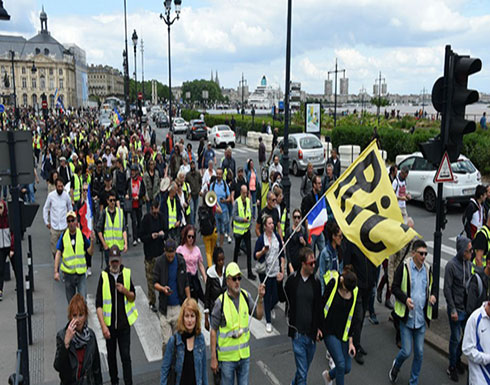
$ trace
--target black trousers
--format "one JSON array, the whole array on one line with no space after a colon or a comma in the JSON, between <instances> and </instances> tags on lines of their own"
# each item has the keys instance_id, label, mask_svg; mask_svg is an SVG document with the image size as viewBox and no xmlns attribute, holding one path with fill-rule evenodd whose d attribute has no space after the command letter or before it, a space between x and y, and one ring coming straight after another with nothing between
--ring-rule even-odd
<instances>
[{"instance_id":1,"label":"black trousers","mask_svg":"<svg viewBox=\"0 0 490 385\"><path fill-rule=\"evenodd\" d=\"M247 264L248 274L252 273L251 258L251 237L250 230L247 231L247 232L242 235L240 235L235 233L234 235L235 239L234 252L233 261L237 263L238 261L238 256L240 249L240 245L242 241L243 240L245 244L246 252Z\"/></svg>"},{"instance_id":2,"label":"black trousers","mask_svg":"<svg viewBox=\"0 0 490 385\"><path fill-rule=\"evenodd\" d=\"M115 385L119 383L118 374L117 359L116 355L117 345L119 346L119 351L121 359L123 371L123 377L125 385L132 385L132 372L130 350L130 327L123 329L116 330L111 326L109 329L111 335L110 339L106 340L107 353L107 357L111 381L111 385Z\"/></svg>"},{"instance_id":3,"label":"black trousers","mask_svg":"<svg viewBox=\"0 0 490 385\"><path fill-rule=\"evenodd\" d=\"M141 225L142 213L142 209L143 208L140 207L136 208L132 208L131 212L132 232L133 241L137 240L138 239L139 229Z\"/></svg>"},{"instance_id":4,"label":"black trousers","mask_svg":"<svg viewBox=\"0 0 490 385\"><path fill-rule=\"evenodd\" d=\"M366 289L364 288L359 288L356 307L354 317L355 319L352 326L353 327L353 331L352 335L353 339L353 343L357 351L361 345L361 336L363 324L366 312L369 306L369 301L373 288Z\"/></svg>"}]
</instances>

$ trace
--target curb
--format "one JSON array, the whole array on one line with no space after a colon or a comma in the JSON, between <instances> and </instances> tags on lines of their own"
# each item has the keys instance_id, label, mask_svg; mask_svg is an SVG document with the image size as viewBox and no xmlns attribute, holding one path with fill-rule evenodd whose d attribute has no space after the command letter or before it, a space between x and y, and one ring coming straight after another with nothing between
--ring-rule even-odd
<instances>
[{"instance_id":1,"label":"curb","mask_svg":"<svg viewBox=\"0 0 490 385\"><path fill-rule=\"evenodd\" d=\"M441 354L448 358L449 358L449 341L439 335L435 333L430 330L426 330L425 337L424 339L426 343ZM460 357L462 362L468 368L468 363L466 357L464 354Z\"/></svg>"}]
</instances>

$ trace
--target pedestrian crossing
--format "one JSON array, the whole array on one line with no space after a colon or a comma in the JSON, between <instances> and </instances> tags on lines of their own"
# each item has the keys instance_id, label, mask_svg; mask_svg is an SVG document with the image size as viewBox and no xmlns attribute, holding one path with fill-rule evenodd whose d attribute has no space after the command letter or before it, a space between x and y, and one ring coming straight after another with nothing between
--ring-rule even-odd
<instances>
[{"instance_id":1,"label":"pedestrian crossing","mask_svg":"<svg viewBox=\"0 0 490 385\"><path fill-rule=\"evenodd\" d=\"M258 150L253 148L247 147L236 147L232 149L232 153L247 154L247 155L257 153ZM221 149L215 149L216 155L224 155L224 153L225 149L219 148Z\"/></svg>"},{"instance_id":2,"label":"pedestrian crossing","mask_svg":"<svg viewBox=\"0 0 490 385\"><path fill-rule=\"evenodd\" d=\"M136 296L135 305L138 312L138 318L133 326L148 363L161 361L163 357L162 354L162 340L159 317L157 313L152 312L148 305L148 300L144 291L141 286L135 286L135 290ZM93 329L95 333L101 358L102 371L108 371L107 354L106 343L96 313L94 294L87 294L87 303L89 310L89 317L88 321L89 327ZM279 331L273 327L272 333L267 333L265 329L265 319L259 320L252 318L250 325L250 331L252 336L257 340L276 336L280 335ZM204 310L201 303L198 304L201 312L201 330L205 340L206 346L210 347L210 333L205 329Z\"/></svg>"}]
</instances>

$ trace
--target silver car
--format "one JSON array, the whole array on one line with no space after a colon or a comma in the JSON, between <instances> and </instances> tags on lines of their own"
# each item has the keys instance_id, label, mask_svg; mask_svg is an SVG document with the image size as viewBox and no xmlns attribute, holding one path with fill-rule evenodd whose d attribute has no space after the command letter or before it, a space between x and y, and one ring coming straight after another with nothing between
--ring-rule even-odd
<instances>
[{"instance_id":1,"label":"silver car","mask_svg":"<svg viewBox=\"0 0 490 385\"><path fill-rule=\"evenodd\" d=\"M289 134L289 166L292 171L293 175L298 175L306 171L308 163L312 163L314 168L319 174L323 173L326 160L326 152L322 143L316 135L305 133ZM280 149L283 145L283 140L281 140L274 151L274 155L280 155Z\"/></svg>"}]
</instances>

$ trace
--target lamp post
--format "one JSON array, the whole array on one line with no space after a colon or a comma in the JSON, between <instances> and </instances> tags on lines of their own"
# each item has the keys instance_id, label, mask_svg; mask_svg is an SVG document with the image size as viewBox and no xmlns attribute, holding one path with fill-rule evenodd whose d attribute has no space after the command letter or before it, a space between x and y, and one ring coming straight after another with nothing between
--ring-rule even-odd
<instances>
[{"instance_id":1,"label":"lamp post","mask_svg":"<svg viewBox=\"0 0 490 385\"><path fill-rule=\"evenodd\" d=\"M13 91L13 96L14 116L14 124L13 128L16 129L18 128L19 112L17 108L16 91L15 76L14 59L15 53L12 49L10 52L11 56L12 79Z\"/></svg>"},{"instance_id":2,"label":"lamp post","mask_svg":"<svg viewBox=\"0 0 490 385\"><path fill-rule=\"evenodd\" d=\"M374 80L376 81L374 82L378 82L378 92L377 119L377 125L379 129L380 120L380 116L381 98L381 93L382 81L385 81L385 78L382 78L381 71L379 73L379 78Z\"/></svg>"},{"instance_id":3,"label":"lamp post","mask_svg":"<svg viewBox=\"0 0 490 385\"><path fill-rule=\"evenodd\" d=\"M178 20L180 16L182 0L174 0L175 8L175 12L176 16L172 18L171 16L172 0L164 0L165 14L160 14L160 18L164 21L167 26L168 32L168 49L169 87L169 126L172 130L172 101L171 78L171 50L170 29L171 25L177 20Z\"/></svg>"},{"instance_id":4,"label":"lamp post","mask_svg":"<svg viewBox=\"0 0 490 385\"><path fill-rule=\"evenodd\" d=\"M286 54L285 84L284 113L284 133L283 160L282 164L283 168L283 178L284 196L287 215L289 214L290 208L290 192L291 184L289 176L289 151L288 146L289 140L289 125L290 85L290 72L291 50L291 30L292 8L292 0L288 0L287 19L287 31Z\"/></svg>"},{"instance_id":5,"label":"lamp post","mask_svg":"<svg viewBox=\"0 0 490 385\"><path fill-rule=\"evenodd\" d=\"M240 82L241 94L241 108L242 122L244 119L245 110L244 107L244 87L247 83L248 82L244 79L244 75L242 72L242 78Z\"/></svg>"},{"instance_id":6,"label":"lamp post","mask_svg":"<svg viewBox=\"0 0 490 385\"><path fill-rule=\"evenodd\" d=\"M138 36L136 32L136 30L134 30L132 35L132 39L134 50L134 71L135 91L135 100L137 100L137 93L138 89L137 84L137 50Z\"/></svg>"},{"instance_id":7,"label":"lamp post","mask_svg":"<svg viewBox=\"0 0 490 385\"><path fill-rule=\"evenodd\" d=\"M130 112L129 95L129 78L128 57L127 30L127 19L126 4L126 0L124 0L124 11L125 41L125 48L123 51L124 76L124 81L125 103L125 114L127 120Z\"/></svg>"},{"instance_id":8,"label":"lamp post","mask_svg":"<svg viewBox=\"0 0 490 385\"><path fill-rule=\"evenodd\" d=\"M10 20L10 16L3 6L3 2L4 1L0 0L0 20Z\"/></svg>"},{"instance_id":9,"label":"lamp post","mask_svg":"<svg viewBox=\"0 0 490 385\"><path fill-rule=\"evenodd\" d=\"M142 38L141 41L140 46L141 52L142 70L142 93L143 103L145 100L145 94L144 75L144 43Z\"/></svg>"},{"instance_id":10,"label":"lamp post","mask_svg":"<svg viewBox=\"0 0 490 385\"><path fill-rule=\"evenodd\" d=\"M333 71L329 71L328 74L334 73L335 75L335 81L334 102L334 128L336 128L337 118L337 75L339 72L343 72L345 78L345 69L341 70L338 70L337 61L337 59L336 58L335 65L335 70Z\"/></svg>"}]
</instances>

